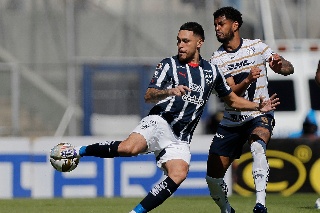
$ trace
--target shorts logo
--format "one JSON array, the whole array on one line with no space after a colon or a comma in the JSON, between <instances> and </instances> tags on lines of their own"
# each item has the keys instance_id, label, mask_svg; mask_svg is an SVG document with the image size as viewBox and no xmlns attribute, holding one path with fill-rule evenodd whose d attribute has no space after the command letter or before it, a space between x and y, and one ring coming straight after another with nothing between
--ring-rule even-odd
<instances>
[{"instance_id":1,"label":"shorts logo","mask_svg":"<svg viewBox=\"0 0 320 213\"><path fill-rule=\"evenodd\" d=\"M223 139L224 137L225 136L218 133L217 133L215 134L214 134L213 138L219 138Z\"/></svg>"},{"instance_id":2,"label":"shorts logo","mask_svg":"<svg viewBox=\"0 0 320 213\"><path fill-rule=\"evenodd\" d=\"M149 121L142 121L141 127L139 128L144 129L146 129L152 126L156 126L157 125L157 121L151 120Z\"/></svg>"},{"instance_id":3,"label":"shorts logo","mask_svg":"<svg viewBox=\"0 0 320 213\"><path fill-rule=\"evenodd\" d=\"M266 117L261 117L262 122L266 125L269 125L268 120L268 118Z\"/></svg>"}]
</instances>

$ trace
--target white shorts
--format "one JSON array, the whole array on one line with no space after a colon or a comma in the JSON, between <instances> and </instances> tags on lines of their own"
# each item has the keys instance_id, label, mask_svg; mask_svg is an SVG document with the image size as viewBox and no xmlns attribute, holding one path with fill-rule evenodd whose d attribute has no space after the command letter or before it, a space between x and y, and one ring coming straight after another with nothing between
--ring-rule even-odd
<instances>
[{"instance_id":1,"label":"white shorts","mask_svg":"<svg viewBox=\"0 0 320 213\"><path fill-rule=\"evenodd\" d=\"M162 169L162 164L170 160L175 159L181 159L185 161L189 164L191 159L190 146L188 142L179 140L174 134L169 124L161 116L155 115L149 115L141 120L139 124L132 132L138 133L142 135L146 139L148 147L147 151L144 153L154 152L157 160L157 166Z\"/></svg>"}]
</instances>

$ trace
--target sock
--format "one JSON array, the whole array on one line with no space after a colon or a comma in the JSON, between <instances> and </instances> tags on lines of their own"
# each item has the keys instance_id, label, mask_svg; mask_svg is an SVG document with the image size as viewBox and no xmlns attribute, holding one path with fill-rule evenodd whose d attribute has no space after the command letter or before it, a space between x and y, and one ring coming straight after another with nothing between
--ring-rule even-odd
<instances>
[{"instance_id":1,"label":"sock","mask_svg":"<svg viewBox=\"0 0 320 213\"><path fill-rule=\"evenodd\" d=\"M128 213L146 213L147 211L143 208L141 204L139 204L130 212Z\"/></svg>"},{"instance_id":2,"label":"sock","mask_svg":"<svg viewBox=\"0 0 320 213\"><path fill-rule=\"evenodd\" d=\"M214 178L207 176L206 175L206 179L210 193L210 194L212 198L219 207L220 207L221 213L230 213L231 211L231 207L228 201L227 195L228 189L226 184L223 179L224 178Z\"/></svg>"},{"instance_id":3,"label":"sock","mask_svg":"<svg viewBox=\"0 0 320 213\"><path fill-rule=\"evenodd\" d=\"M256 193L256 203L260 203L265 206L266 200L266 188L268 180L269 172L269 165L266 156L265 151L266 153L266 144L261 140L257 140L252 143L250 149L251 147L251 151L253 158L252 172L254 180Z\"/></svg>"},{"instance_id":4,"label":"sock","mask_svg":"<svg viewBox=\"0 0 320 213\"><path fill-rule=\"evenodd\" d=\"M79 154L81 156L93 156L103 158L111 158L118 157L119 155L118 151L118 147L121 142L122 141L107 141L104 143L98 143L86 146L84 146L80 147Z\"/></svg>"},{"instance_id":5,"label":"sock","mask_svg":"<svg viewBox=\"0 0 320 213\"><path fill-rule=\"evenodd\" d=\"M168 198L178 189L179 185L174 182L170 177L167 177L167 178L155 186L153 188L143 200L135 207L134 211L137 213L143 213L148 212L160 205Z\"/></svg>"}]
</instances>

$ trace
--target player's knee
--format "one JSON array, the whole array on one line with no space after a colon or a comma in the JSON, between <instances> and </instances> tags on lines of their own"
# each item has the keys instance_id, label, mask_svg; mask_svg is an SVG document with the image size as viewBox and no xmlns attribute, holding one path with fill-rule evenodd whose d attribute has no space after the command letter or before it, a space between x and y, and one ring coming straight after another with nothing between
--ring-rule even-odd
<instances>
[{"instance_id":1,"label":"player's knee","mask_svg":"<svg viewBox=\"0 0 320 213\"><path fill-rule=\"evenodd\" d=\"M168 175L175 183L180 184L186 179L188 172L189 165L186 163L178 163L180 164L173 165L171 164L168 169L168 167L166 168L168 173Z\"/></svg>"},{"instance_id":2,"label":"player's knee","mask_svg":"<svg viewBox=\"0 0 320 213\"><path fill-rule=\"evenodd\" d=\"M185 171L178 171L176 172L172 172L169 174L168 172L168 176L177 184L180 184L185 180L187 176L187 172Z\"/></svg>"}]
</instances>

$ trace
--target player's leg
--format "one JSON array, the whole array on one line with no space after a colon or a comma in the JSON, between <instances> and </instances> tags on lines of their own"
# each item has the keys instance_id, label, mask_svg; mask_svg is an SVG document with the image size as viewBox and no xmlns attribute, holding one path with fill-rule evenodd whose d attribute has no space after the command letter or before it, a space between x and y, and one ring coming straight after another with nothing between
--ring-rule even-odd
<instances>
[{"instance_id":1,"label":"player's leg","mask_svg":"<svg viewBox=\"0 0 320 213\"><path fill-rule=\"evenodd\" d=\"M82 146L78 148L78 152L81 157L86 156L92 156L104 158L112 158L122 156L134 156L145 151L147 148L147 143L145 139L142 135L132 132L126 140L122 141L106 141L106 142L91 144L93 145Z\"/></svg>"},{"instance_id":2,"label":"player's leg","mask_svg":"<svg viewBox=\"0 0 320 213\"><path fill-rule=\"evenodd\" d=\"M130 213L143 213L148 212L160 205L174 193L185 179L188 173L191 156L188 144L185 143L180 145L172 145L167 148L156 154L157 158L157 165L162 168L165 172L167 176L163 181L153 187L147 195Z\"/></svg>"},{"instance_id":3,"label":"player's leg","mask_svg":"<svg viewBox=\"0 0 320 213\"><path fill-rule=\"evenodd\" d=\"M142 119L136 128L132 132L126 140L122 141L107 141L102 143L98 143L86 146L78 147L77 153L81 156L93 156L105 158L111 158L121 156L134 156L147 151L153 151L158 146L153 144L154 142L159 141L160 133L162 130L163 125L168 125L166 121L159 116L151 115L153 116L148 116Z\"/></svg>"},{"instance_id":4,"label":"player's leg","mask_svg":"<svg viewBox=\"0 0 320 213\"><path fill-rule=\"evenodd\" d=\"M250 146L251 151L253 159L252 172L255 185L256 197L256 205L254 208L253 212L267 212L266 205L266 188L268 180L269 172L269 165L267 160L266 153L267 144L270 139L273 126L273 117L267 117L263 116L255 119L252 132L249 138Z\"/></svg>"},{"instance_id":5,"label":"player's leg","mask_svg":"<svg viewBox=\"0 0 320 213\"><path fill-rule=\"evenodd\" d=\"M233 161L233 159L228 158L230 157L219 156L215 154L209 154L207 162L207 172L206 181L212 198L215 202L220 208L222 213L229 213L234 212L234 211L230 205L227 196L228 189L226 184L223 179L227 170Z\"/></svg>"},{"instance_id":6,"label":"player's leg","mask_svg":"<svg viewBox=\"0 0 320 213\"><path fill-rule=\"evenodd\" d=\"M241 138L239 132L241 133L242 131L233 127L225 127L220 125L217 130L210 147L209 154L207 162L207 174L206 179L210 193L211 197L220 208L222 213L226 213L235 212L228 202L227 193L228 191L227 186L223 179L227 170L235 158L237 158L241 155L242 147L243 143L245 143Z\"/></svg>"}]
</instances>

